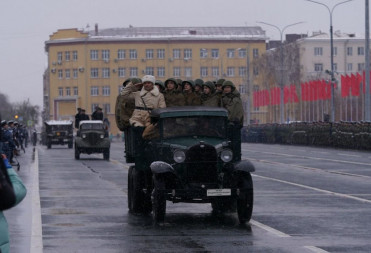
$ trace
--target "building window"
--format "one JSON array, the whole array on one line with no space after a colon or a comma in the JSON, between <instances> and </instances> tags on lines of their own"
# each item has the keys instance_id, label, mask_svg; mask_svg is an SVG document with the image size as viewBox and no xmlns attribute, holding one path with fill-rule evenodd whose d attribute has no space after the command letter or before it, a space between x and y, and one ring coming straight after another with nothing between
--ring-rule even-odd
<instances>
[{"instance_id":1,"label":"building window","mask_svg":"<svg viewBox=\"0 0 371 253\"><path fill-rule=\"evenodd\" d=\"M207 77L208 75L208 68L206 67L201 67L200 69L200 73L201 77Z\"/></svg>"},{"instance_id":2,"label":"building window","mask_svg":"<svg viewBox=\"0 0 371 253\"><path fill-rule=\"evenodd\" d=\"M102 89L102 95L105 96L110 96L110 86L103 86Z\"/></svg>"},{"instance_id":3,"label":"building window","mask_svg":"<svg viewBox=\"0 0 371 253\"><path fill-rule=\"evenodd\" d=\"M190 78L192 77L192 68L190 67L185 67L184 69L184 73L185 77Z\"/></svg>"},{"instance_id":4,"label":"building window","mask_svg":"<svg viewBox=\"0 0 371 253\"><path fill-rule=\"evenodd\" d=\"M100 105L98 104L92 104L91 107L91 112L94 112L96 110L94 109Z\"/></svg>"},{"instance_id":5,"label":"building window","mask_svg":"<svg viewBox=\"0 0 371 253\"><path fill-rule=\"evenodd\" d=\"M119 49L117 54L117 58L120 59L125 59L126 55L126 51L123 49Z\"/></svg>"},{"instance_id":6,"label":"building window","mask_svg":"<svg viewBox=\"0 0 371 253\"><path fill-rule=\"evenodd\" d=\"M259 49L255 48L253 50L253 58L255 59L259 57Z\"/></svg>"},{"instance_id":7,"label":"building window","mask_svg":"<svg viewBox=\"0 0 371 253\"><path fill-rule=\"evenodd\" d=\"M66 79L70 79L70 69L66 69L65 71L65 75Z\"/></svg>"},{"instance_id":8,"label":"building window","mask_svg":"<svg viewBox=\"0 0 371 253\"><path fill-rule=\"evenodd\" d=\"M78 78L78 69L73 69L73 78L76 79Z\"/></svg>"},{"instance_id":9,"label":"building window","mask_svg":"<svg viewBox=\"0 0 371 253\"><path fill-rule=\"evenodd\" d=\"M363 71L365 68L365 64L363 63L358 63L358 71Z\"/></svg>"},{"instance_id":10,"label":"building window","mask_svg":"<svg viewBox=\"0 0 371 253\"><path fill-rule=\"evenodd\" d=\"M180 49L173 49L173 58L175 59L179 59L180 57L180 52L181 54Z\"/></svg>"},{"instance_id":11,"label":"building window","mask_svg":"<svg viewBox=\"0 0 371 253\"><path fill-rule=\"evenodd\" d=\"M110 68L102 68L102 77L105 78L110 78Z\"/></svg>"},{"instance_id":12,"label":"building window","mask_svg":"<svg viewBox=\"0 0 371 253\"><path fill-rule=\"evenodd\" d=\"M337 71L337 63L333 63L333 70L336 71Z\"/></svg>"},{"instance_id":13,"label":"building window","mask_svg":"<svg viewBox=\"0 0 371 253\"><path fill-rule=\"evenodd\" d=\"M246 94L247 92L247 85L242 85L244 84L240 85L239 86L239 92L242 94Z\"/></svg>"},{"instance_id":14,"label":"building window","mask_svg":"<svg viewBox=\"0 0 371 253\"><path fill-rule=\"evenodd\" d=\"M66 96L71 96L71 91L70 87L66 87Z\"/></svg>"},{"instance_id":15,"label":"building window","mask_svg":"<svg viewBox=\"0 0 371 253\"><path fill-rule=\"evenodd\" d=\"M347 54L348 56L352 56L353 54L353 48L351 47L347 47Z\"/></svg>"},{"instance_id":16,"label":"building window","mask_svg":"<svg viewBox=\"0 0 371 253\"><path fill-rule=\"evenodd\" d=\"M214 58L218 58L219 56L219 49L211 49L211 57Z\"/></svg>"},{"instance_id":17,"label":"building window","mask_svg":"<svg viewBox=\"0 0 371 253\"><path fill-rule=\"evenodd\" d=\"M352 72L353 71L353 67L352 63L347 63L347 71Z\"/></svg>"},{"instance_id":18,"label":"building window","mask_svg":"<svg viewBox=\"0 0 371 253\"><path fill-rule=\"evenodd\" d=\"M102 50L102 59L106 61L108 61L110 58L110 50Z\"/></svg>"},{"instance_id":19,"label":"building window","mask_svg":"<svg viewBox=\"0 0 371 253\"><path fill-rule=\"evenodd\" d=\"M235 56L235 49L227 49L227 57L230 58L234 58Z\"/></svg>"},{"instance_id":20,"label":"building window","mask_svg":"<svg viewBox=\"0 0 371 253\"><path fill-rule=\"evenodd\" d=\"M91 68L91 78L98 78L99 77L98 72L98 68Z\"/></svg>"},{"instance_id":21,"label":"building window","mask_svg":"<svg viewBox=\"0 0 371 253\"><path fill-rule=\"evenodd\" d=\"M63 96L63 88L61 87L58 88L58 93L60 97Z\"/></svg>"},{"instance_id":22,"label":"building window","mask_svg":"<svg viewBox=\"0 0 371 253\"><path fill-rule=\"evenodd\" d=\"M146 49L146 59L153 59L154 57L153 58L154 54L153 49Z\"/></svg>"},{"instance_id":23,"label":"building window","mask_svg":"<svg viewBox=\"0 0 371 253\"><path fill-rule=\"evenodd\" d=\"M130 70L130 77L137 77L138 75L138 68L136 67L131 67Z\"/></svg>"},{"instance_id":24,"label":"building window","mask_svg":"<svg viewBox=\"0 0 371 253\"><path fill-rule=\"evenodd\" d=\"M173 76L176 77L180 77L180 67L174 67L173 70Z\"/></svg>"},{"instance_id":25,"label":"building window","mask_svg":"<svg viewBox=\"0 0 371 253\"><path fill-rule=\"evenodd\" d=\"M63 59L63 53L62 52L58 52L57 55L57 59L58 63L61 63Z\"/></svg>"},{"instance_id":26,"label":"building window","mask_svg":"<svg viewBox=\"0 0 371 253\"><path fill-rule=\"evenodd\" d=\"M77 51L73 51L72 55L73 57L73 61L77 61L78 59L78 52Z\"/></svg>"},{"instance_id":27,"label":"building window","mask_svg":"<svg viewBox=\"0 0 371 253\"><path fill-rule=\"evenodd\" d=\"M333 55L336 56L337 54L337 47L333 47Z\"/></svg>"},{"instance_id":28,"label":"building window","mask_svg":"<svg viewBox=\"0 0 371 253\"><path fill-rule=\"evenodd\" d=\"M164 77L165 75L165 67L158 67L157 70L157 76L160 77Z\"/></svg>"},{"instance_id":29,"label":"building window","mask_svg":"<svg viewBox=\"0 0 371 253\"><path fill-rule=\"evenodd\" d=\"M219 77L219 67L212 67L212 76L215 77Z\"/></svg>"},{"instance_id":30,"label":"building window","mask_svg":"<svg viewBox=\"0 0 371 253\"><path fill-rule=\"evenodd\" d=\"M70 53L71 52L67 51L65 53L65 61L70 61Z\"/></svg>"},{"instance_id":31,"label":"building window","mask_svg":"<svg viewBox=\"0 0 371 253\"><path fill-rule=\"evenodd\" d=\"M99 87L95 86L92 86L91 89L91 96L98 96L99 94Z\"/></svg>"},{"instance_id":32,"label":"building window","mask_svg":"<svg viewBox=\"0 0 371 253\"><path fill-rule=\"evenodd\" d=\"M152 67L146 67L145 71L146 75L154 75L154 68Z\"/></svg>"},{"instance_id":33,"label":"building window","mask_svg":"<svg viewBox=\"0 0 371 253\"><path fill-rule=\"evenodd\" d=\"M125 68L121 67L118 68L118 73L119 77L125 77Z\"/></svg>"},{"instance_id":34,"label":"building window","mask_svg":"<svg viewBox=\"0 0 371 253\"><path fill-rule=\"evenodd\" d=\"M358 47L357 49L358 55L364 55L364 47Z\"/></svg>"},{"instance_id":35,"label":"building window","mask_svg":"<svg viewBox=\"0 0 371 253\"><path fill-rule=\"evenodd\" d=\"M208 53L207 49L201 48L200 51L200 58L207 58L208 54Z\"/></svg>"},{"instance_id":36,"label":"building window","mask_svg":"<svg viewBox=\"0 0 371 253\"><path fill-rule=\"evenodd\" d=\"M58 70L58 79L63 79L63 70Z\"/></svg>"},{"instance_id":37,"label":"building window","mask_svg":"<svg viewBox=\"0 0 371 253\"><path fill-rule=\"evenodd\" d=\"M258 66L254 66L253 69L253 75L255 76L259 75L259 67Z\"/></svg>"},{"instance_id":38,"label":"building window","mask_svg":"<svg viewBox=\"0 0 371 253\"><path fill-rule=\"evenodd\" d=\"M247 53L246 49L239 49L238 52L238 57L241 58L246 58L247 54Z\"/></svg>"},{"instance_id":39,"label":"building window","mask_svg":"<svg viewBox=\"0 0 371 253\"><path fill-rule=\"evenodd\" d=\"M130 59L137 59L137 50L135 49L130 49L129 53L130 55Z\"/></svg>"},{"instance_id":40,"label":"building window","mask_svg":"<svg viewBox=\"0 0 371 253\"><path fill-rule=\"evenodd\" d=\"M103 111L107 114L111 112L110 109L110 104L103 104Z\"/></svg>"},{"instance_id":41,"label":"building window","mask_svg":"<svg viewBox=\"0 0 371 253\"><path fill-rule=\"evenodd\" d=\"M78 87L73 87L73 90L74 96L78 96Z\"/></svg>"},{"instance_id":42,"label":"building window","mask_svg":"<svg viewBox=\"0 0 371 253\"><path fill-rule=\"evenodd\" d=\"M157 49L157 58L160 59L164 59L165 57L165 49Z\"/></svg>"},{"instance_id":43,"label":"building window","mask_svg":"<svg viewBox=\"0 0 371 253\"><path fill-rule=\"evenodd\" d=\"M247 68L245 67L239 67L239 76L242 77L246 77L247 73Z\"/></svg>"},{"instance_id":44,"label":"building window","mask_svg":"<svg viewBox=\"0 0 371 253\"><path fill-rule=\"evenodd\" d=\"M98 50L90 50L90 59L93 60L98 60Z\"/></svg>"},{"instance_id":45,"label":"building window","mask_svg":"<svg viewBox=\"0 0 371 253\"><path fill-rule=\"evenodd\" d=\"M191 59L192 57L192 49L184 49L184 59Z\"/></svg>"},{"instance_id":46,"label":"building window","mask_svg":"<svg viewBox=\"0 0 371 253\"><path fill-rule=\"evenodd\" d=\"M233 77L235 75L234 70L236 68L232 67L227 67L227 76L229 77Z\"/></svg>"},{"instance_id":47,"label":"building window","mask_svg":"<svg viewBox=\"0 0 371 253\"><path fill-rule=\"evenodd\" d=\"M315 47L314 50L314 55L317 56L322 56L323 54L323 48L321 47Z\"/></svg>"},{"instance_id":48,"label":"building window","mask_svg":"<svg viewBox=\"0 0 371 253\"><path fill-rule=\"evenodd\" d=\"M323 64L314 64L314 71L318 72L322 72L323 70Z\"/></svg>"}]
</instances>

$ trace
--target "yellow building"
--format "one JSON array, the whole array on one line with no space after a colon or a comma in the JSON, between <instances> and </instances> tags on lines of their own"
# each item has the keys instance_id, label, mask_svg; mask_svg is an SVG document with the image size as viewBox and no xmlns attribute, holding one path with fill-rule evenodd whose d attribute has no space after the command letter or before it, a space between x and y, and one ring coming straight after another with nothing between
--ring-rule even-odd
<instances>
[{"instance_id":1,"label":"yellow building","mask_svg":"<svg viewBox=\"0 0 371 253\"><path fill-rule=\"evenodd\" d=\"M254 117L254 112L249 109L247 105L248 92L259 79L259 71L250 66L250 62L265 52L265 32L259 27L135 27L98 30L97 24L94 31L81 31L77 29L62 29L51 35L49 40L45 42L45 49L48 54L48 67L44 81L44 97L45 111L49 113L49 119L73 119L78 107L86 109L86 113L90 116L96 106L102 107L105 116L111 123L111 133L118 133L114 119L114 110L116 98L122 86L123 81L131 77L141 77L147 74L154 75L157 80L165 81L169 77L179 78L183 80L200 78L205 81L210 80L214 81L220 78L231 80L239 90L245 103L246 114L245 122Z\"/></svg>"}]
</instances>

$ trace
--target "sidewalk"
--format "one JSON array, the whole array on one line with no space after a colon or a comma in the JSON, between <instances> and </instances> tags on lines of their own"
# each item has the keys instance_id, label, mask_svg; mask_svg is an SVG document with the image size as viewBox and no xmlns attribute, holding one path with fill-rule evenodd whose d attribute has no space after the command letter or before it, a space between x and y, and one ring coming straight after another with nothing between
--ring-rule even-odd
<instances>
[{"instance_id":1,"label":"sidewalk","mask_svg":"<svg viewBox=\"0 0 371 253\"><path fill-rule=\"evenodd\" d=\"M22 152L18 159L21 165L20 171L17 171L27 189L27 194L24 200L17 206L9 210L4 212L8 222L10 238L10 252L13 253L26 253L24 252L38 253L42 252L42 240L41 219L40 204L38 178L38 155L37 148L34 156L33 147L29 145L25 153Z\"/></svg>"}]
</instances>

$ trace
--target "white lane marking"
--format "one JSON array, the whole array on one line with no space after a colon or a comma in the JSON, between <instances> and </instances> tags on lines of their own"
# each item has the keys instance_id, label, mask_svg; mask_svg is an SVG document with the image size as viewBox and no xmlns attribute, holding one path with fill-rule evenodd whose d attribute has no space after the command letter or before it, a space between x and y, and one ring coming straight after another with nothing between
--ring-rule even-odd
<instances>
[{"instance_id":1,"label":"white lane marking","mask_svg":"<svg viewBox=\"0 0 371 253\"><path fill-rule=\"evenodd\" d=\"M38 148L35 148L35 159L32 167L31 168L31 172L33 169L32 190L32 221L31 238L30 253L42 253L43 251L42 233L41 210L40 200L39 185L39 165L38 152Z\"/></svg>"},{"instance_id":2,"label":"white lane marking","mask_svg":"<svg viewBox=\"0 0 371 253\"><path fill-rule=\"evenodd\" d=\"M250 220L250 222L251 224L256 226L273 234L278 237L291 237L291 236L280 231L266 225L254 220Z\"/></svg>"},{"instance_id":3,"label":"white lane marking","mask_svg":"<svg viewBox=\"0 0 371 253\"><path fill-rule=\"evenodd\" d=\"M295 183L290 182L278 179L262 176L254 174L252 174L253 177L257 177L269 180L283 183L295 186L312 190L328 194L333 195L339 197L346 198L359 201L363 203L371 203L371 200L361 198L345 194L334 192L317 188Z\"/></svg>"},{"instance_id":4,"label":"white lane marking","mask_svg":"<svg viewBox=\"0 0 371 253\"><path fill-rule=\"evenodd\" d=\"M356 155L354 155L342 153L338 153L338 155L342 156L355 157L360 157L362 156Z\"/></svg>"},{"instance_id":5,"label":"white lane marking","mask_svg":"<svg viewBox=\"0 0 371 253\"><path fill-rule=\"evenodd\" d=\"M329 252L315 246L304 246L304 248L316 253L329 253Z\"/></svg>"},{"instance_id":6,"label":"white lane marking","mask_svg":"<svg viewBox=\"0 0 371 253\"><path fill-rule=\"evenodd\" d=\"M277 155L289 157L294 157L310 159L318 160L322 160L336 162L350 164L363 165L367 166L371 166L371 164L369 163L365 163L348 161L332 159L322 158L313 157L305 156L292 155L288 154L279 153L265 152L253 150L243 149L241 150L244 151L256 153L262 153L272 155Z\"/></svg>"},{"instance_id":7,"label":"white lane marking","mask_svg":"<svg viewBox=\"0 0 371 253\"><path fill-rule=\"evenodd\" d=\"M329 152L321 151L309 151L312 153L326 154L329 154Z\"/></svg>"}]
</instances>

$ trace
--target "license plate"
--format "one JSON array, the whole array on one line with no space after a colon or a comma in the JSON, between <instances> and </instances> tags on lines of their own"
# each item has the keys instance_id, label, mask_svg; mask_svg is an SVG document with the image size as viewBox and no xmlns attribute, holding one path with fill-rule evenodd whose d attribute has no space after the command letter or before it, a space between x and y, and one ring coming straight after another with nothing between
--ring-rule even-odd
<instances>
[{"instance_id":1,"label":"license plate","mask_svg":"<svg viewBox=\"0 0 371 253\"><path fill-rule=\"evenodd\" d=\"M208 189L207 192L207 196L231 196L231 189Z\"/></svg>"}]
</instances>

